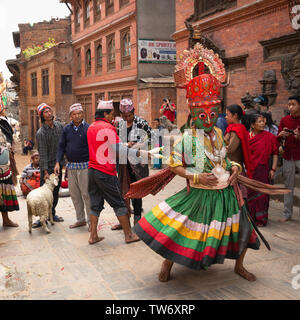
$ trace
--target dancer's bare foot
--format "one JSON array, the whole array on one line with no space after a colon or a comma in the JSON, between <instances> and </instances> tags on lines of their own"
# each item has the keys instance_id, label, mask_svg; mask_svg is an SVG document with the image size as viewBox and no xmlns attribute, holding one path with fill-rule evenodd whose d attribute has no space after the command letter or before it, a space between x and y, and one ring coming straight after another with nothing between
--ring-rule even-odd
<instances>
[{"instance_id":1,"label":"dancer's bare foot","mask_svg":"<svg viewBox=\"0 0 300 320\"><path fill-rule=\"evenodd\" d=\"M4 221L3 222L3 227L19 227L19 226L18 224L13 222L9 219Z\"/></svg>"},{"instance_id":2,"label":"dancer's bare foot","mask_svg":"<svg viewBox=\"0 0 300 320\"><path fill-rule=\"evenodd\" d=\"M170 279L170 272L173 265L173 262L169 260L164 260L162 264L158 279L162 282L168 282Z\"/></svg>"},{"instance_id":3,"label":"dancer's bare foot","mask_svg":"<svg viewBox=\"0 0 300 320\"><path fill-rule=\"evenodd\" d=\"M253 274L249 272L243 267L238 267L240 268L235 267L234 272L236 273L245 279L249 281L256 281L256 276Z\"/></svg>"},{"instance_id":4,"label":"dancer's bare foot","mask_svg":"<svg viewBox=\"0 0 300 320\"><path fill-rule=\"evenodd\" d=\"M91 244L91 245L101 241L105 238L104 237L100 237L96 236L98 237L90 237L89 241L88 239L89 244Z\"/></svg>"},{"instance_id":5,"label":"dancer's bare foot","mask_svg":"<svg viewBox=\"0 0 300 320\"><path fill-rule=\"evenodd\" d=\"M87 225L86 224L86 222L84 221L82 222L77 222L69 226L70 229L77 228L83 226Z\"/></svg>"},{"instance_id":6,"label":"dancer's bare foot","mask_svg":"<svg viewBox=\"0 0 300 320\"><path fill-rule=\"evenodd\" d=\"M280 218L278 221L278 222L282 222L283 223L291 220L290 216L289 218L285 217L287 218Z\"/></svg>"},{"instance_id":7,"label":"dancer's bare foot","mask_svg":"<svg viewBox=\"0 0 300 320\"><path fill-rule=\"evenodd\" d=\"M125 237L125 242L128 244L134 242L140 241L140 239L137 234L133 233L131 233L131 235Z\"/></svg>"}]
</instances>

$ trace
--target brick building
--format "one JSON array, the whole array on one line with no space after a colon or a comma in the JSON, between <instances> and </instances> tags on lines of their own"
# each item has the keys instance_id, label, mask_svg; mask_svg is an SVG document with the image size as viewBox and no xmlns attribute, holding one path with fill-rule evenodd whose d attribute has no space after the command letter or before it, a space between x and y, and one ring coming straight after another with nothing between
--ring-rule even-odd
<instances>
[{"instance_id":1,"label":"brick building","mask_svg":"<svg viewBox=\"0 0 300 320\"><path fill-rule=\"evenodd\" d=\"M20 48L20 54L13 60L9 60L6 62L9 69L13 75L10 79L16 84L19 100L19 116L21 128L21 139L28 138L34 141L36 132L40 125L36 109L39 104L44 102L53 107L56 118L64 122L68 120L68 107L73 103L72 84L72 65L73 55L72 46L70 42L71 32L70 18L57 20L55 19L38 23L33 25L27 24L19 24L19 31L13 33L13 39L16 48ZM27 59L25 59L24 50L34 46L41 46L49 40L49 38L54 39L56 45L48 49L43 50Z\"/></svg>"},{"instance_id":2,"label":"brick building","mask_svg":"<svg viewBox=\"0 0 300 320\"><path fill-rule=\"evenodd\" d=\"M289 17L289 0L213 0L176 0L176 31L172 36L176 42L177 54L199 42L218 53L222 59L231 76L230 86L223 90L224 105L235 103L241 104L241 99L248 92L253 96L263 93L268 95L273 118L278 122L284 114L283 110L286 106L288 96L299 91L300 80L294 83L295 77L299 79L299 74L300 58L299 52L300 44L300 38L298 33L293 30ZM178 124L185 123L187 116L185 90L177 90Z\"/></svg>"},{"instance_id":3,"label":"brick building","mask_svg":"<svg viewBox=\"0 0 300 320\"><path fill-rule=\"evenodd\" d=\"M131 98L134 102L137 114L150 121L159 115L159 108L164 97L169 95L175 102L176 94L172 74L174 69L175 59L168 61L168 54L163 55L164 61L141 61L141 49L138 45L144 40L161 41L160 45L167 45L167 41L172 41L171 34L175 32L175 0L155 0L151 1L145 0L59 0L71 9L72 33L72 40L74 56L73 71L73 90L77 101L83 104L86 111L86 118L89 122L93 121L94 113L99 99L113 99L116 112L118 113L119 101L123 98Z\"/></svg>"}]
</instances>

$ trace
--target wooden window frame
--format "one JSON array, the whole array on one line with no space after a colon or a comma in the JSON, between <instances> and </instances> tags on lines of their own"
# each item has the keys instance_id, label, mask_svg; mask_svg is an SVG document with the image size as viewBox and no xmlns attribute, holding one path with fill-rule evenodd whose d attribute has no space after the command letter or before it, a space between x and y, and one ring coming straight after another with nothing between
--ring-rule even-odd
<instances>
[{"instance_id":1,"label":"wooden window frame","mask_svg":"<svg viewBox=\"0 0 300 320\"><path fill-rule=\"evenodd\" d=\"M63 95L68 94L72 94L72 75L61 75L61 94ZM70 86L64 85L65 83L64 79L67 79L67 77L70 77Z\"/></svg>"},{"instance_id":2,"label":"wooden window frame","mask_svg":"<svg viewBox=\"0 0 300 320\"><path fill-rule=\"evenodd\" d=\"M121 32L121 64L122 68L126 68L131 66L131 49L130 28L122 31ZM128 37L127 40L129 39L128 54L125 55L125 51L126 37Z\"/></svg>"},{"instance_id":3,"label":"wooden window frame","mask_svg":"<svg viewBox=\"0 0 300 320\"><path fill-rule=\"evenodd\" d=\"M115 70L116 66L115 45L115 34L107 36L107 71L111 71ZM112 53L110 49L110 43L113 42L113 59L111 59Z\"/></svg>"},{"instance_id":4,"label":"wooden window frame","mask_svg":"<svg viewBox=\"0 0 300 320\"><path fill-rule=\"evenodd\" d=\"M82 71L81 56L81 49L77 49L79 50L76 50L76 69L77 67L76 71L77 77L80 77L78 78L82 77Z\"/></svg>"},{"instance_id":5,"label":"wooden window frame","mask_svg":"<svg viewBox=\"0 0 300 320\"><path fill-rule=\"evenodd\" d=\"M31 75L31 96L37 96L37 72L32 72Z\"/></svg>"},{"instance_id":6,"label":"wooden window frame","mask_svg":"<svg viewBox=\"0 0 300 320\"><path fill-rule=\"evenodd\" d=\"M93 8L94 18L94 22L97 21L101 20L101 11L102 7L101 0L93 0ZM95 10L97 9L99 8L99 10ZM98 4L99 1L99 6Z\"/></svg>"},{"instance_id":7,"label":"wooden window frame","mask_svg":"<svg viewBox=\"0 0 300 320\"><path fill-rule=\"evenodd\" d=\"M42 94L43 96L48 95L49 95L49 70L47 67L46 69L42 69Z\"/></svg>"},{"instance_id":8,"label":"wooden window frame","mask_svg":"<svg viewBox=\"0 0 300 320\"><path fill-rule=\"evenodd\" d=\"M84 5L84 27L88 27L90 24L90 0L85 0ZM88 7L88 11L87 9Z\"/></svg>"},{"instance_id":9,"label":"wooden window frame","mask_svg":"<svg viewBox=\"0 0 300 320\"><path fill-rule=\"evenodd\" d=\"M122 8L126 6L130 3L130 0L119 0L120 2L120 8Z\"/></svg>"},{"instance_id":10,"label":"wooden window frame","mask_svg":"<svg viewBox=\"0 0 300 320\"><path fill-rule=\"evenodd\" d=\"M96 69L96 73L101 73L103 69L103 49L102 42L99 42L95 44L95 53L96 61L95 65ZM99 46L101 46L101 63L99 63L100 61L98 51Z\"/></svg>"},{"instance_id":11,"label":"wooden window frame","mask_svg":"<svg viewBox=\"0 0 300 320\"><path fill-rule=\"evenodd\" d=\"M218 2L210 7L209 6L212 2L212 0L195 0L194 3L194 16L193 20L198 20L206 16L211 15L217 12L225 10L233 7L237 5L237 0L213 0Z\"/></svg>"},{"instance_id":12,"label":"wooden window frame","mask_svg":"<svg viewBox=\"0 0 300 320\"><path fill-rule=\"evenodd\" d=\"M75 32L81 31L80 30L80 8L78 7L77 6L74 12L74 16Z\"/></svg>"},{"instance_id":13,"label":"wooden window frame","mask_svg":"<svg viewBox=\"0 0 300 320\"><path fill-rule=\"evenodd\" d=\"M105 10L106 16L110 15L114 13L114 0L105 0Z\"/></svg>"},{"instance_id":14,"label":"wooden window frame","mask_svg":"<svg viewBox=\"0 0 300 320\"><path fill-rule=\"evenodd\" d=\"M91 50L89 46L85 48L85 75L90 75L91 73L91 69L92 59ZM89 62L88 59L88 52L90 56L89 58Z\"/></svg>"}]
</instances>

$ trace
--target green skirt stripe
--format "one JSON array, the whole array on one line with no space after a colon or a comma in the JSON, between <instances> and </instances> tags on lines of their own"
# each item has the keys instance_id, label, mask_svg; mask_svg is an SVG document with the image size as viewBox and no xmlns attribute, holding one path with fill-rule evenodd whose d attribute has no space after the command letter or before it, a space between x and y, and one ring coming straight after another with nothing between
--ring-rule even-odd
<instances>
[{"instance_id":1,"label":"green skirt stripe","mask_svg":"<svg viewBox=\"0 0 300 320\"><path fill-rule=\"evenodd\" d=\"M187 195L186 188L171 197L165 201L174 211L186 216L191 220L198 223L210 225L210 223L214 220L224 223L230 218L239 212L238 206L233 190L230 186L221 192L191 188L190 194ZM206 238L206 241L201 241L198 239L190 239L187 234L186 236L179 233L180 229L177 230L169 225L162 223L154 214L151 210L145 217L146 219L155 229L164 234L171 239L177 244L187 248L193 249L202 252L208 245L216 249L220 246L227 246L229 242L237 243L239 238L239 233L231 231L229 235L224 235L225 229L221 238L221 240L212 236ZM206 205L209 197L215 204L216 206ZM208 228L209 233L210 228Z\"/></svg>"},{"instance_id":2,"label":"green skirt stripe","mask_svg":"<svg viewBox=\"0 0 300 320\"><path fill-rule=\"evenodd\" d=\"M6 194L2 194L0 193L1 196L3 200L16 200L17 198L16 194L9 194L11 195Z\"/></svg>"},{"instance_id":3,"label":"green skirt stripe","mask_svg":"<svg viewBox=\"0 0 300 320\"><path fill-rule=\"evenodd\" d=\"M165 201L173 210L187 216L192 221L199 223L209 224L214 219L218 221L223 222L227 220L227 218L235 214L240 210L232 187L229 187L219 191L213 190L207 190L191 188L189 194L187 194L187 189L185 188Z\"/></svg>"}]
</instances>

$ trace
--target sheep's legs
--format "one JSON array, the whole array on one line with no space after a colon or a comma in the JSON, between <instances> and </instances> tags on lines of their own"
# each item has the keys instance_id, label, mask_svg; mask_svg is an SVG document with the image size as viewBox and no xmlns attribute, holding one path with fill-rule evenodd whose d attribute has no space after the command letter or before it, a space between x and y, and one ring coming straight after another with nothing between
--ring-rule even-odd
<instances>
[{"instance_id":1,"label":"sheep's legs","mask_svg":"<svg viewBox=\"0 0 300 320\"><path fill-rule=\"evenodd\" d=\"M28 212L28 219L29 233L32 233L32 214Z\"/></svg>"},{"instance_id":2,"label":"sheep's legs","mask_svg":"<svg viewBox=\"0 0 300 320\"><path fill-rule=\"evenodd\" d=\"M41 223L44 230L48 233L50 233L50 231L47 226L46 224L46 220L47 218L43 216L42 216L40 220Z\"/></svg>"},{"instance_id":3,"label":"sheep's legs","mask_svg":"<svg viewBox=\"0 0 300 320\"><path fill-rule=\"evenodd\" d=\"M90 227L91 233L90 231L90 236L89 241L88 239L89 244L94 244L103 240L105 238L103 237L99 237L97 231L98 221L98 217L93 215L90 215Z\"/></svg>"},{"instance_id":4,"label":"sheep's legs","mask_svg":"<svg viewBox=\"0 0 300 320\"><path fill-rule=\"evenodd\" d=\"M28 219L29 233L32 233L32 214L30 206L27 204L27 209Z\"/></svg>"},{"instance_id":5,"label":"sheep's legs","mask_svg":"<svg viewBox=\"0 0 300 320\"><path fill-rule=\"evenodd\" d=\"M50 220L51 225L54 225L53 217L52 210L52 203L49 207L48 211L48 215Z\"/></svg>"}]
</instances>

